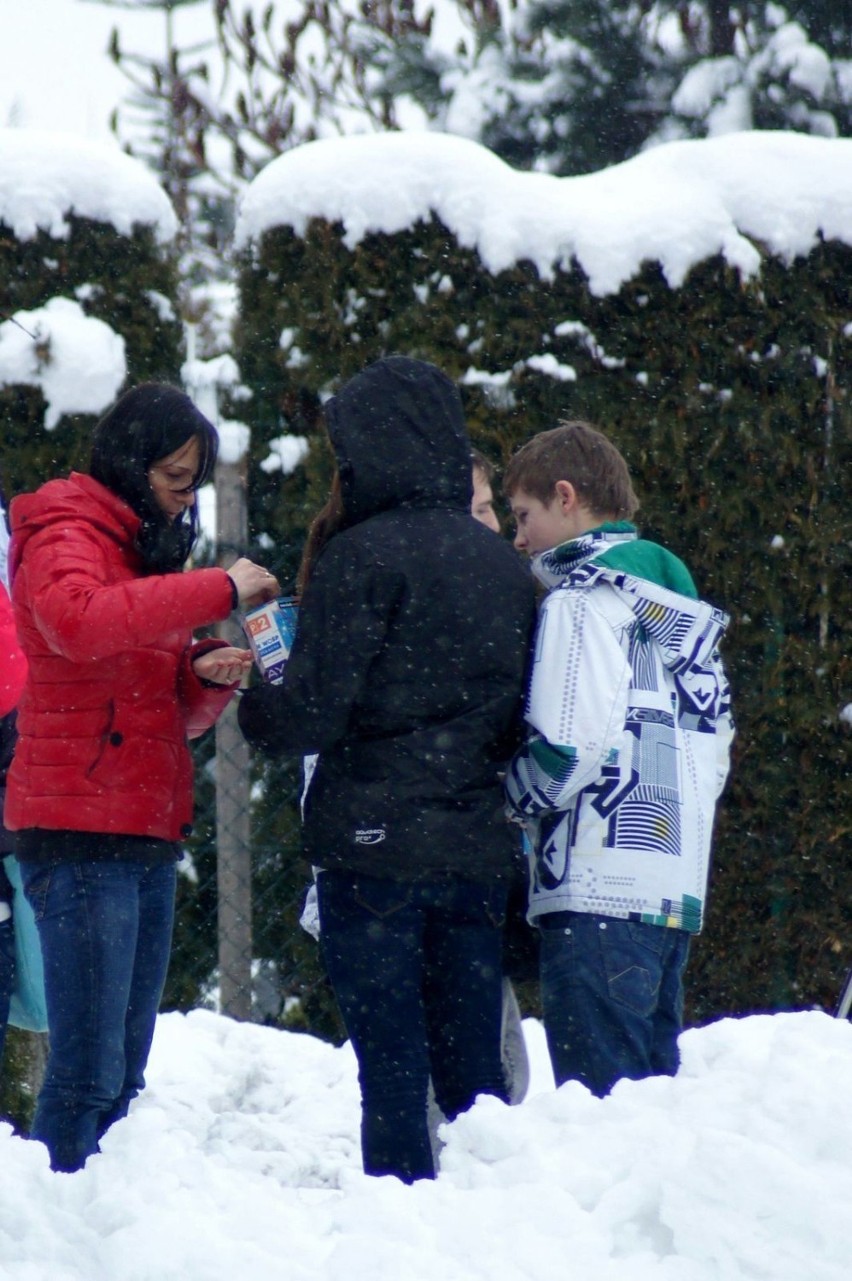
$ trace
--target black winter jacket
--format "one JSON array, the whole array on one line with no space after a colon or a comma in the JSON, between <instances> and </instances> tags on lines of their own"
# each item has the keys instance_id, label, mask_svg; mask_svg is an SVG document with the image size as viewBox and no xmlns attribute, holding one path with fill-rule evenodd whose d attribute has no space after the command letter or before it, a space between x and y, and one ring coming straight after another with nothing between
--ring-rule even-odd
<instances>
[{"instance_id":1,"label":"black winter jacket","mask_svg":"<svg viewBox=\"0 0 852 1281\"><path fill-rule=\"evenodd\" d=\"M526 662L535 613L533 579L509 544L470 516L471 464L460 399L454 384L432 365L402 357L389 357L356 375L326 407L328 429L340 470L346 522L319 556L301 605L296 638L282 684L255 687L242 698L238 720L248 740L268 753L320 753L305 807L306 856L321 868L342 867L405 882L452 872L474 880L509 876L518 833L505 820L500 774L518 739Z\"/></svg>"}]
</instances>

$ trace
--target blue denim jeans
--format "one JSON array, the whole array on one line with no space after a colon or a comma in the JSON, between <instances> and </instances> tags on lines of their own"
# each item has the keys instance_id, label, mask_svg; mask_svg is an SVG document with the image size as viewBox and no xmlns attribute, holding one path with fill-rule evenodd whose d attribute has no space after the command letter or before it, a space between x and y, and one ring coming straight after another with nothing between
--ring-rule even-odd
<instances>
[{"instance_id":1,"label":"blue denim jeans","mask_svg":"<svg viewBox=\"0 0 852 1281\"><path fill-rule=\"evenodd\" d=\"M500 1048L502 1000L502 930L505 914L506 888L452 879L405 884L334 870L320 872L317 881L322 948L330 981L358 1061L362 1106L361 1136L364 1171L371 1175L393 1174L408 1183L435 1175L427 1118L428 1083L431 1075L437 1105L449 1120L468 1108L481 1092L507 1098Z\"/></svg>"},{"instance_id":2,"label":"blue denim jeans","mask_svg":"<svg viewBox=\"0 0 852 1281\"><path fill-rule=\"evenodd\" d=\"M556 1085L576 1079L602 1098L620 1078L640 1079L654 1075L674 1075L679 1065L678 1039L683 1019L683 973L687 962L690 935L684 931L584 913L565 912L539 918L541 933L540 971L543 1018Z\"/></svg>"},{"instance_id":3,"label":"blue denim jeans","mask_svg":"<svg viewBox=\"0 0 852 1281\"><path fill-rule=\"evenodd\" d=\"M144 1074L169 960L174 912L176 864L121 860L50 863L21 862L21 877L37 923L43 958L49 1030L49 1052L44 1081L38 1099L31 1137L46 1143L53 1169L68 1172L81 1169L110 1125L127 1113L130 1102L144 1086Z\"/></svg>"}]
</instances>

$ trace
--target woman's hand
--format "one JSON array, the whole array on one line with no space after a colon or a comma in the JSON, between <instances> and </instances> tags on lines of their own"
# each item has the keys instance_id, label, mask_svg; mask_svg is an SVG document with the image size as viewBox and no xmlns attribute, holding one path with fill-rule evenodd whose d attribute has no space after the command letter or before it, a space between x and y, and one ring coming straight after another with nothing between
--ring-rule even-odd
<instances>
[{"instance_id":1,"label":"woman's hand","mask_svg":"<svg viewBox=\"0 0 852 1281\"><path fill-rule=\"evenodd\" d=\"M270 572L246 558L240 558L227 571L236 588L240 606L254 607L273 599L280 594L280 587L276 578Z\"/></svg>"},{"instance_id":2,"label":"woman's hand","mask_svg":"<svg viewBox=\"0 0 852 1281\"><path fill-rule=\"evenodd\" d=\"M250 650L227 647L219 647L204 653L194 660L192 664L194 673L198 679L216 684L229 685L239 682L252 667L252 656Z\"/></svg>"}]
</instances>

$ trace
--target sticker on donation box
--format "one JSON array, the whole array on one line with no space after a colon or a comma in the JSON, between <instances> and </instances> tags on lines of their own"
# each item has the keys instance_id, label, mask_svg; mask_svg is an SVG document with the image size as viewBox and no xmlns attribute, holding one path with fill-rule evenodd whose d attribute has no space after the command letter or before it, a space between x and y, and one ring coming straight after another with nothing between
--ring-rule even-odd
<instances>
[{"instance_id":1,"label":"sticker on donation box","mask_svg":"<svg viewBox=\"0 0 852 1281\"><path fill-rule=\"evenodd\" d=\"M280 682L295 636L298 607L295 597L280 597L248 611L243 615L243 625L256 664L265 680L272 683Z\"/></svg>"}]
</instances>

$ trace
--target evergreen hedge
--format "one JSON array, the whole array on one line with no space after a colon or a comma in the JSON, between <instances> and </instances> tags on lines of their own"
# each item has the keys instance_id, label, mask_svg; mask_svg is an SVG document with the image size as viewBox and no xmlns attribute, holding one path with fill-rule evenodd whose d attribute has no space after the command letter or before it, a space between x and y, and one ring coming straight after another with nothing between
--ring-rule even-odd
<instances>
[{"instance_id":1,"label":"evergreen hedge","mask_svg":"<svg viewBox=\"0 0 852 1281\"><path fill-rule=\"evenodd\" d=\"M128 386L147 379L180 382L182 327L174 306L172 317L165 316L156 295L174 303L177 297L177 266L173 255L158 244L152 227L137 224L131 237L120 232L110 224L68 212L68 235L60 239L41 229L33 238L19 241L11 228L0 220L0 310L3 319L42 307L56 296L78 301L84 312L108 325L125 340ZM44 428L45 400L40 388L24 383L0 386L0 465L7 497L34 488L47 479L87 465L90 436L98 415L65 414L53 430Z\"/></svg>"},{"instance_id":2,"label":"evergreen hedge","mask_svg":"<svg viewBox=\"0 0 852 1281\"><path fill-rule=\"evenodd\" d=\"M341 224L315 218L299 236L288 226L271 228L239 258L241 305L235 353L253 398L240 411L252 427L251 524L254 536L272 535L283 580L293 575L310 515L324 497L330 462L322 431L322 398L383 353L401 352L433 361L461 384L472 441L500 464L527 438L567 417L587 417L610 433L630 464L642 502L641 530L684 557L702 593L733 616L724 648L738 729L732 775L719 811L707 925L695 945L688 980L691 1022L741 1012L833 1006L850 956L852 782L849 727L839 713L852 702L852 560L846 487L852 452L848 281L852 276L852 248L839 242L820 243L808 257L785 264L760 247L762 271L745 281L719 257L697 263L678 289L668 287L659 265L650 261L614 295L596 297L576 261L545 282L530 261L494 275L434 217L395 235L371 234L347 249ZM308 436L313 446L306 466L287 478L260 470L269 440L285 431ZM279 857L295 883L301 874L297 838L279 836ZM488 388L469 370L505 371L505 383ZM276 786L274 799L287 810L287 830L295 833L295 808Z\"/></svg>"}]
</instances>

